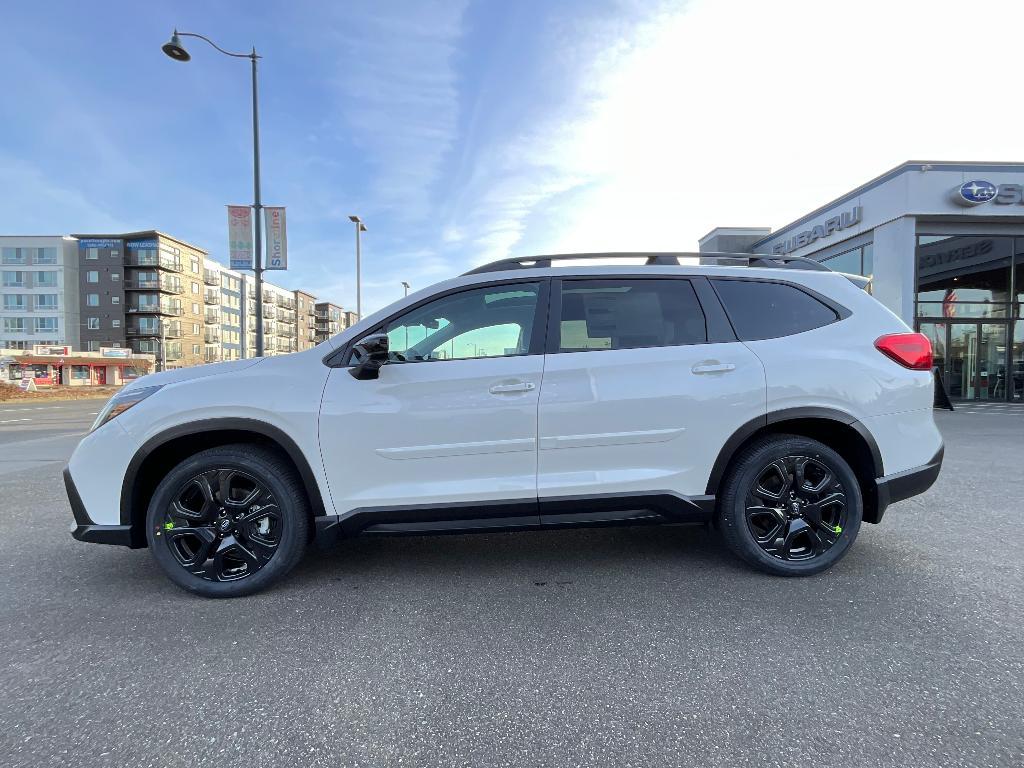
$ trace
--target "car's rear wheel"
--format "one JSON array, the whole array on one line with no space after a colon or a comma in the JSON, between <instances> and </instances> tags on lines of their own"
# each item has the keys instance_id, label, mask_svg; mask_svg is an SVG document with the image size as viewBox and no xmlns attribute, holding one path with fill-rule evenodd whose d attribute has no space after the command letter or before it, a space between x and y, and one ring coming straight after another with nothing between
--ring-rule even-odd
<instances>
[{"instance_id":1,"label":"car's rear wheel","mask_svg":"<svg viewBox=\"0 0 1024 768\"><path fill-rule=\"evenodd\" d=\"M863 515L863 498L857 477L849 465L838 453L816 440L792 435L772 435L760 439L744 449L736 459L724 481L719 500L719 527L729 548L746 562L768 573L787 576L816 574L830 567L843 557L857 536Z\"/></svg>"},{"instance_id":2,"label":"car's rear wheel","mask_svg":"<svg viewBox=\"0 0 1024 768\"><path fill-rule=\"evenodd\" d=\"M309 521L308 503L299 478L290 464L276 452L259 446L239 444L212 448L193 455L170 471L154 492L147 514L147 541L158 564L175 584L193 593L209 597L234 597L258 592L286 574L301 558L307 541Z\"/></svg>"}]
</instances>

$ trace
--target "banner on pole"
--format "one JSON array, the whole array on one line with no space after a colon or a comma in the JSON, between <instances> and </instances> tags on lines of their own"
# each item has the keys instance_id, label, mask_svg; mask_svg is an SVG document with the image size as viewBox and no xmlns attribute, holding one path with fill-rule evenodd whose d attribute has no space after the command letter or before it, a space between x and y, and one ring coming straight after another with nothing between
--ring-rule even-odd
<instances>
[{"instance_id":1,"label":"banner on pole","mask_svg":"<svg viewBox=\"0 0 1024 768\"><path fill-rule=\"evenodd\" d=\"M229 240L229 261L231 269L237 269L250 270L254 269L253 250L252 212L250 206L234 206L228 205Z\"/></svg>"},{"instance_id":2,"label":"banner on pole","mask_svg":"<svg viewBox=\"0 0 1024 768\"><path fill-rule=\"evenodd\" d=\"M285 207L265 207L265 229L267 240L267 270L287 270L287 245L285 211Z\"/></svg>"}]
</instances>

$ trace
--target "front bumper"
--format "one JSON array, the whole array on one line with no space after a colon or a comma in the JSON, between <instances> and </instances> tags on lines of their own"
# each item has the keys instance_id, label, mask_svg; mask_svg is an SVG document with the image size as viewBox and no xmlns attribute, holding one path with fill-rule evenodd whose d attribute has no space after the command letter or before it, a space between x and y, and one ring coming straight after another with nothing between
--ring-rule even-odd
<instances>
[{"instance_id":1,"label":"front bumper","mask_svg":"<svg viewBox=\"0 0 1024 768\"><path fill-rule=\"evenodd\" d=\"M69 501L74 518L71 530L72 536L78 541L126 546L132 546L131 525L98 525L93 522L87 512L70 473L69 467L63 470L63 477Z\"/></svg>"},{"instance_id":2,"label":"front bumper","mask_svg":"<svg viewBox=\"0 0 1024 768\"><path fill-rule=\"evenodd\" d=\"M931 460L924 465L901 472L885 476L876 480L878 506L876 523L880 521L888 505L925 492L931 487L939 475L944 455L944 446L940 445L939 449Z\"/></svg>"}]
</instances>

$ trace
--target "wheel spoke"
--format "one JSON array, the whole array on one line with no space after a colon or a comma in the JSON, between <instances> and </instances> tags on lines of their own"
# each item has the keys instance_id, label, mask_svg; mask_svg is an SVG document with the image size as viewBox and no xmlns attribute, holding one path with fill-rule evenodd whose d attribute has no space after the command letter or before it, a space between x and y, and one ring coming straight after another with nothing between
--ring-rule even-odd
<instances>
[{"instance_id":1,"label":"wheel spoke","mask_svg":"<svg viewBox=\"0 0 1024 768\"><path fill-rule=\"evenodd\" d=\"M746 508L747 521L758 542L762 544L772 541L777 535L786 522L784 514L778 509L770 507L753 505Z\"/></svg>"},{"instance_id":2,"label":"wheel spoke","mask_svg":"<svg viewBox=\"0 0 1024 768\"><path fill-rule=\"evenodd\" d=\"M203 527L182 527L169 529L163 532L172 551L183 566L191 570L198 569L202 570L206 561L211 557L216 541L216 535L211 528Z\"/></svg>"},{"instance_id":3,"label":"wheel spoke","mask_svg":"<svg viewBox=\"0 0 1024 768\"><path fill-rule=\"evenodd\" d=\"M760 473L756 481L753 493L762 499L777 500L785 498L792 487L792 475L784 460L778 460L773 462ZM764 486L767 481L776 486L777 490Z\"/></svg>"}]
</instances>

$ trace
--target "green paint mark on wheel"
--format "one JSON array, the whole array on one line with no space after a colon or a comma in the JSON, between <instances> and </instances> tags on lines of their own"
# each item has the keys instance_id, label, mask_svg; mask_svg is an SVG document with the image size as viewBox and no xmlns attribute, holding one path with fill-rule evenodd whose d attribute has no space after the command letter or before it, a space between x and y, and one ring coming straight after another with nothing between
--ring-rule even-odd
<instances>
[{"instance_id":1,"label":"green paint mark on wheel","mask_svg":"<svg viewBox=\"0 0 1024 768\"><path fill-rule=\"evenodd\" d=\"M174 527L174 523L172 522L165 522L163 526L165 530L172 530Z\"/></svg>"},{"instance_id":2,"label":"green paint mark on wheel","mask_svg":"<svg viewBox=\"0 0 1024 768\"><path fill-rule=\"evenodd\" d=\"M833 527L833 532L839 535L842 531L842 527L837 525Z\"/></svg>"}]
</instances>

